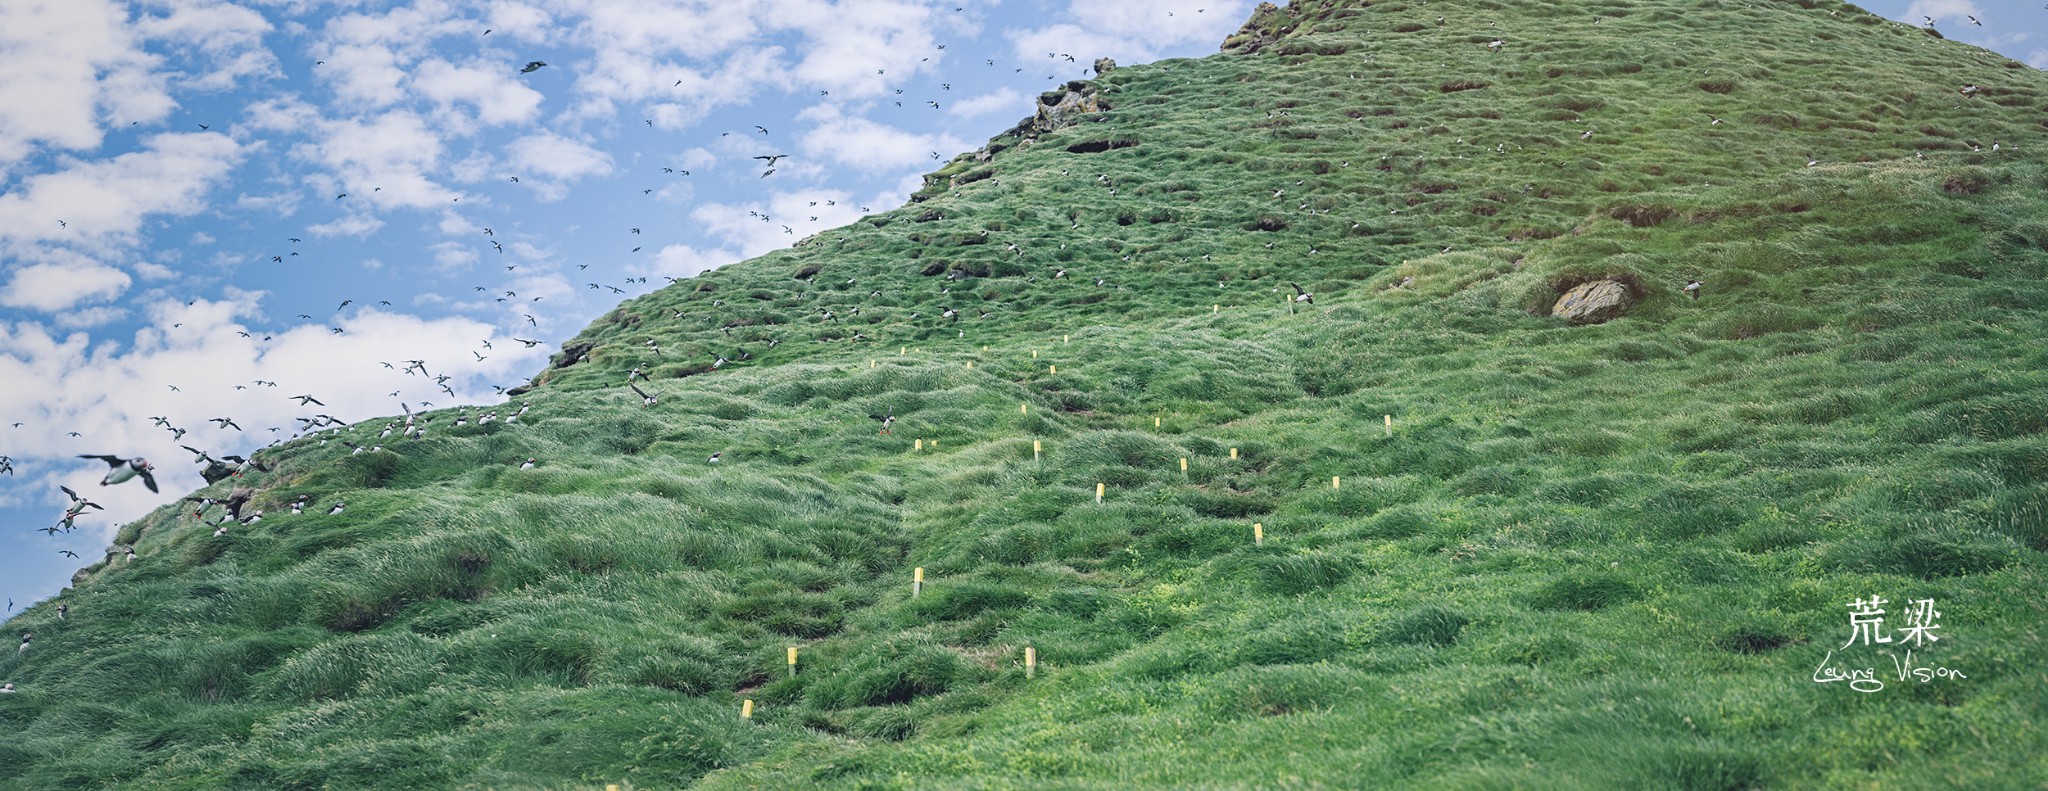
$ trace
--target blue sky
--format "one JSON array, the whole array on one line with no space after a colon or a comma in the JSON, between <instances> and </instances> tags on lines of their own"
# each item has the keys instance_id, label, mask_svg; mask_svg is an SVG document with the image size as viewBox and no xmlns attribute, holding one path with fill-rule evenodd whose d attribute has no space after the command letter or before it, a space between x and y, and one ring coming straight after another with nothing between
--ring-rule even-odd
<instances>
[{"instance_id":1,"label":"blue sky","mask_svg":"<svg viewBox=\"0 0 2048 791\"><path fill-rule=\"evenodd\" d=\"M183 444L221 456L293 436L298 418L324 412L353 422L422 406L493 403L541 367L557 345L622 299L901 204L923 174L1029 115L1036 93L1083 74L1098 55L1129 63L1210 54L1250 13L1248 0L945 0L422 0L406 3L293 0L0 0L0 241L0 450L15 470L0 477L0 594L16 608L58 592L73 571L101 557L117 526L204 484ZM1870 10L1913 23L1932 15L1946 35L2040 65L2048 62L2048 11L2023 2L1868 2ZM159 495L132 483L99 488L105 467L75 454L145 456L158 466ZM65 484L106 507L79 518L77 531L45 535L66 504ZM449 377L445 385L399 371L412 358ZM187 432L177 440L153 416ZM208 422L232 416L240 431Z\"/></svg>"}]
</instances>

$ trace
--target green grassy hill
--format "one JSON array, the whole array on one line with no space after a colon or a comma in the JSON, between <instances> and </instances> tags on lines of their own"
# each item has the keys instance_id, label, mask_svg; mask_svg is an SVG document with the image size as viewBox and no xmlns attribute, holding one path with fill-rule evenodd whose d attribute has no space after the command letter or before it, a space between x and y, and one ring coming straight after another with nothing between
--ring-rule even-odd
<instances>
[{"instance_id":1,"label":"green grassy hill","mask_svg":"<svg viewBox=\"0 0 2048 791\"><path fill-rule=\"evenodd\" d=\"M623 304L584 332L524 394L517 423L432 412L423 439L378 438L386 418L264 453L274 468L206 491L247 487L264 520L217 538L187 511L168 507L123 529L139 557L92 567L72 590L7 622L35 644L0 659L0 788L799 788L2038 788L2048 785L2048 607L2042 600L2048 543L2048 75L1835 2L1304 1L1257 14L1218 56L1119 68L1075 90L1108 107L1051 132L1021 129L947 165L911 205ZM1914 656L1968 677L1899 681L1887 647L1851 646L1848 603L1883 595L1895 639L1912 599L1936 599L1941 639ZM1603 278L1637 298L1620 319L1576 326L1548 315L1562 290ZM1882 691L1813 680L1832 650L1834 666L1875 669Z\"/></svg>"}]
</instances>

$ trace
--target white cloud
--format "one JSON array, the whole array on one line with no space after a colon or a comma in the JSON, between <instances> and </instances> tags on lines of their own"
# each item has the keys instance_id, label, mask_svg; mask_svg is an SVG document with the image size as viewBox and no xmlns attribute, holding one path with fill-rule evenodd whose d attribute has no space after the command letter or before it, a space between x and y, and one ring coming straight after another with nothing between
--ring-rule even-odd
<instances>
[{"instance_id":1,"label":"white cloud","mask_svg":"<svg viewBox=\"0 0 2048 791\"><path fill-rule=\"evenodd\" d=\"M381 229L384 225L383 221L368 213L352 212L330 222L307 226L307 233L316 237L351 236L362 238Z\"/></svg>"},{"instance_id":2,"label":"white cloud","mask_svg":"<svg viewBox=\"0 0 2048 791\"><path fill-rule=\"evenodd\" d=\"M609 156L583 143L549 132L540 132L514 140L506 146L509 164L528 186L537 191L543 200L558 200L566 194L567 185L586 176L606 175L612 172L613 166Z\"/></svg>"},{"instance_id":3,"label":"white cloud","mask_svg":"<svg viewBox=\"0 0 2048 791\"><path fill-rule=\"evenodd\" d=\"M4 286L0 286L0 305L52 313L64 311L83 301L111 299L122 293L133 282L129 275L109 265L73 254L56 253L59 260L36 263L15 269L11 277Z\"/></svg>"},{"instance_id":4,"label":"white cloud","mask_svg":"<svg viewBox=\"0 0 2048 791\"><path fill-rule=\"evenodd\" d=\"M0 53L6 53L5 68L0 68L0 181L12 165L30 155L37 146L46 144L75 151L96 148L102 140L101 121L124 126L132 121L154 121L165 117L176 104L165 91L162 77L150 73L160 59L143 51L126 24L126 9L110 0L69 0L42 3L0 2Z\"/></svg>"},{"instance_id":5,"label":"white cloud","mask_svg":"<svg viewBox=\"0 0 2048 791\"><path fill-rule=\"evenodd\" d=\"M445 107L459 102L474 107L477 121L487 125L528 122L538 115L542 94L510 78L514 73L491 64L473 63L460 66L435 58L420 64L414 72L413 85L421 94Z\"/></svg>"},{"instance_id":6,"label":"white cloud","mask_svg":"<svg viewBox=\"0 0 2048 791\"><path fill-rule=\"evenodd\" d=\"M443 147L441 139L418 114L405 110L391 110L367 120L350 119L326 123L318 143L295 147L295 155L327 166L353 201L366 201L375 207L441 207L461 195L436 183L428 174L437 168Z\"/></svg>"},{"instance_id":7,"label":"white cloud","mask_svg":"<svg viewBox=\"0 0 2048 791\"><path fill-rule=\"evenodd\" d=\"M274 53L263 46L263 35L271 31L271 25L256 11L229 3L210 0L155 0L156 3L170 5L169 13L161 16L144 15L137 18L134 29L150 40L164 42L168 49L207 60L204 73L188 79L189 86L201 90L222 90L234 87L242 78L253 76L273 76L281 73Z\"/></svg>"},{"instance_id":8,"label":"white cloud","mask_svg":"<svg viewBox=\"0 0 2048 791\"><path fill-rule=\"evenodd\" d=\"M190 215L203 209L206 190L225 175L242 156L242 148L224 134L211 132L186 134L160 134L145 139L144 149L108 159L68 162L63 170L27 177L16 190L0 195L0 243L77 242L100 236L126 236L135 233L145 218L155 214Z\"/></svg>"},{"instance_id":9,"label":"white cloud","mask_svg":"<svg viewBox=\"0 0 2048 791\"><path fill-rule=\"evenodd\" d=\"M1009 112L1021 118L1031 115L1035 110L1030 99L1014 89L1006 87L985 95L954 103L946 109L950 114L962 118L975 118L993 113Z\"/></svg>"},{"instance_id":10,"label":"white cloud","mask_svg":"<svg viewBox=\"0 0 2048 791\"><path fill-rule=\"evenodd\" d=\"M808 155L863 170L878 171L917 166L934 161L930 153L938 152L942 161L970 147L966 142L947 135L918 134L860 117L841 116L836 109L827 107L806 111L805 117L819 121L819 125L803 134L799 147Z\"/></svg>"},{"instance_id":11,"label":"white cloud","mask_svg":"<svg viewBox=\"0 0 2048 791\"><path fill-rule=\"evenodd\" d=\"M455 241L443 241L430 246L437 266L444 271L457 271L466 269L477 262L479 255L474 249Z\"/></svg>"},{"instance_id":12,"label":"white cloud","mask_svg":"<svg viewBox=\"0 0 2048 791\"><path fill-rule=\"evenodd\" d=\"M1151 61L1169 46L1206 43L1212 46L1239 27L1250 11L1248 0L1128 0L1112 3L1070 0L1066 13L1055 23L1044 27L1009 32L1018 59L1052 69L1053 74L1075 79L1099 57L1109 57L1124 63ZM1075 57L1072 64L1061 58L1047 59L1047 52Z\"/></svg>"}]
</instances>

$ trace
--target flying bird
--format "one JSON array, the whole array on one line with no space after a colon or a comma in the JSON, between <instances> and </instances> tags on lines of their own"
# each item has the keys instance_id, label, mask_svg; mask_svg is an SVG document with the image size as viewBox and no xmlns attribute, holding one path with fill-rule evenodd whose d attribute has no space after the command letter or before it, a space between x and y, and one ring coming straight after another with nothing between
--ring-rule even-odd
<instances>
[{"instance_id":1,"label":"flying bird","mask_svg":"<svg viewBox=\"0 0 2048 791\"><path fill-rule=\"evenodd\" d=\"M113 455L80 455L79 458L97 459L106 462L110 467L109 471L99 484L103 486L118 484L139 476L146 487L153 493L158 492L158 487L151 473L152 467L144 458L123 459ZM74 493L73 498L78 499Z\"/></svg>"},{"instance_id":2,"label":"flying bird","mask_svg":"<svg viewBox=\"0 0 2048 791\"><path fill-rule=\"evenodd\" d=\"M520 71L521 74L531 73L549 65L542 61L532 61L525 65Z\"/></svg>"}]
</instances>

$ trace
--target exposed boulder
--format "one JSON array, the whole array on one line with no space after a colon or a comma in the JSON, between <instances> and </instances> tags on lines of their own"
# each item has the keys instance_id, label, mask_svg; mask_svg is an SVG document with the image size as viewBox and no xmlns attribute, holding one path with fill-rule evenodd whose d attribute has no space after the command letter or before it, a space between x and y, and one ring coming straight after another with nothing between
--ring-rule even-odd
<instances>
[{"instance_id":1,"label":"exposed boulder","mask_svg":"<svg viewBox=\"0 0 2048 791\"><path fill-rule=\"evenodd\" d=\"M1625 283L1611 279L1601 279L1580 283L1565 291L1552 306L1551 315L1573 324L1593 324L1602 323L1622 315L1633 305L1636 296Z\"/></svg>"},{"instance_id":2,"label":"exposed boulder","mask_svg":"<svg viewBox=\"0 0 2048 791\"><path fill-rule=\"evenodd\" d=\"M1108 73L1116 68L1116 64L1114 60L1106 57L1095 59L1093 66L1094 72L1099 76Z\"/></svg>"},{"instance_id":3,"label":"exposed boulder","mask_svg":"<svg viewBox=\"0 0 2048 791\"><path fill-rule=\"evenodd\" d=\"M577 364L597 345L593 342L579 342L567 346L555 357L552 367L556 369L562 369Z\"/></svg>"},{"instance_id":4,"label":"exposed boulder","mask_svg":"<svg viewBox=\"0 0 2048 791\"><path fill-rule=\"evenodd\" d=\"M1029 122L1030 137L1064 128L1078 122L1079 116L1109 109L1108 105L1101 100L1093 84L1079 80L1066 83L1062 88L1041 94L1035 115Z\"/></svg>"}]
</instances>

